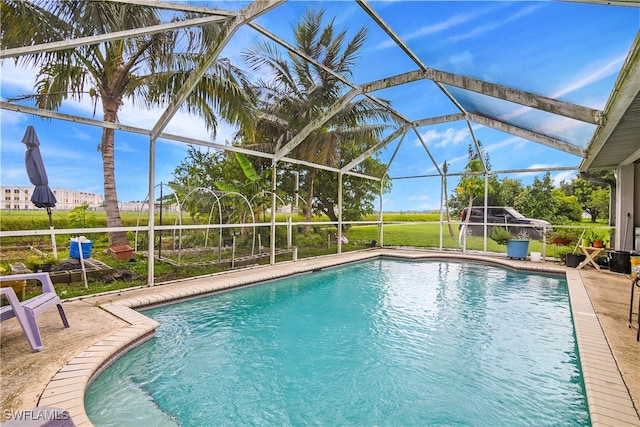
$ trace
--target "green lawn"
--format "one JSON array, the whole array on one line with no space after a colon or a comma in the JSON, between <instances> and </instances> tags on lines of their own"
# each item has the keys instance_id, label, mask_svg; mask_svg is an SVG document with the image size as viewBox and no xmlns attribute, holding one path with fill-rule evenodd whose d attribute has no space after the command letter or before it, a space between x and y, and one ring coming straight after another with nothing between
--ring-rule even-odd
<instances>
[{"instance_id":1,"label":"green lawn","mask_svg":"<svg viewBox=\"0 0 640 427\"><path fill-rule=\"evenodd\" d=\"M94 242L92 258L101 260L124 276L107 279L92 279L87 290L82 283L72 283L56 286L62 297L67 298L146 284L147 258L140 253L136 255L135 262L113 260L108 251L108 241L106 233L86 233ZM382 243L386 246L397 246L439 249L441 245L439 214L401 214L386 214L384 220L392 223L385 224ZM155 261L155 283L207 274L222 270L218 267L188 264L183 261L195 257L197 261L209 261L211 256L203 251L203 230L192 230L181 233L181 241L198 251L190 255L182 251L182 266ZM292 244L298 248L298 259L337 253L336 230L334 225L319 223L328 220L321 218L313 218L319 224L313 227L310 236L305 235L303 226L293 226ZM49 252L51 247L50 236L44 234L40 236L28 236L16 238L2 238L0 254L0 265L9 272L9 263L32 261L39 256L29 249L34 246L44 252ZM2 211L2 230L39 229L48 229L48 220L45 211L10 212ZM361 249L373 241L381 242L378 225L353 225L344 234L350 242L342 246L343 252ZM255 247L252 228L237 228L238 237L235 256L250 255ZM459 251L457 224L453 225L454 236L450 236L448 226L443 224L442 248ZM281 249L287 248L287 227L279 226L276 231L276 248ZM68 257L68 236L59 235L57 239L60 260ZM484 250L482 237L468 236L465 247L469 250ZM262 246L268 250L270 235L269 227L258 227ZM490 252L505 253L507 248L488 238L486 250ZM137 225L137 213L128 212L123 214L125 226ZM542 252L542 242L531 240L528 252ZM53 216L58 229L64 229L66 224L60 218L63 212L58 212ZM547 244L547 255L556 257L561 254L555 245ZM106 226L106 219L101 216L105 213L97 212L97 227ZM163 242L174 242L175 235L165 230ZM276 257L276 262L293 259L290 252ZM146 236L142 233L137 247L146 249ZM286 221L285 215L279 215L277 220L281 223ZM269 262L268 257L255 262L263 264ZM369 216L366 221L376 220L378 216ZM146 216L142 215L141 226L146 221ZM211 248L212 242L216 239L210 239L207 247ZM27 291L38 293L36 287ZM293 221L302 221L299 216ZM167 219L164 224L174 222ZM129 235L133 244L133 233ZM232 252L228 247L225 254Z\"/></svg>"},{"instance_id":2,"label":"green lawn","mask_svg":"<svg viewBox=\"0 0 640 427\"><path fill-rule=\"evenodd\" d=\"M384 224L383 242L385 246L401 246L435 248L440 248L440 223L417 223L413 224ZM353 226L346 234L351 243L359 244L373 240L379 241L379 228L375 225ZM457 226L454 226L454 237L450 236L446 223L443 227L442 248L459 249L458 234ZM483 250L483 237L468 236L465 247L469 250ZM505 253L507 248L488 238L487 243L487 251ZM542 241L531 240L528 251L542 252Z\"/></svg>"}]
</instances>

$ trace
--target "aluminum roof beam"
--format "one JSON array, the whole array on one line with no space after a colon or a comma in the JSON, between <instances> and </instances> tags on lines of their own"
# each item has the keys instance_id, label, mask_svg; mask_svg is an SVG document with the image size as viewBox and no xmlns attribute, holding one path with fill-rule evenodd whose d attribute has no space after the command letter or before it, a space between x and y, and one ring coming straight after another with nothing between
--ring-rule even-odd
<instances>
[{"instance_id":1,"label":"aluminum roof beam","mask_svg":"<svg viewBox=\"0 0 640 427\"><path fill-rule=\"evenodd\" d=\"M254 22L247 23L247 25L291 52L310 62L315 66L320 68L340 81L353 89L357 89L358 86L338 73L319 62L305 53L299 50L281 38L262 27ZM370 94L364 94L366 97L387 110L398 118L406 123L410 123L410 120L390 106L386 102L382 101Z\"/></svg>"},{"instance_id":2,"label":"aluminum roof beam","mask_svg":"<svg viewBox=\"0 0 640 427\"><path fill-rule=\"evenodd\" d=\"M398 137L403 134L407 131L408 127L407 125L403 125L398 128L392 133L377 144L376 144L344 166L340 170L342 174L350 170L365 160L369 157L374 153L379 150Z\"/></svg>"},{"instance_id":3,"label":"aluminum roof beam","mask_svg":"<svg viewBox=\"0 0 640 427\"><path fill-rule=\"evenodd\" d=\"M586 150L582 148L558 139L550 137L546 135L525 129L512 125L477 114L468 114L468 119L482 125L486 126L521 137L528 140L539 143L546 146L578 156L584 157Z\"/></svg>"},{"instance_id":4,"label":"aluminum roof beam","mask_svg":"<svg viewBox=\"0 0 640 427\"><path fill-rule=\"evenodd\" d=\"M455 114L447 115L435 117L422 119L414 121L411 124L414 126L419 127L445 123L462 120L466 120L466 114L462 113Z\"/></svg>"},{"instance_id":5,"label":"aluminum roof beam","mask_svg":"<svg viewBox=\"0 0 640 427\"><path fill-rule=\"evenodd\" d=\"M468 175L476 175L481 176L485 174L490 175L525 173L532 173L564 171L569 171L578 170L578 166L568 166L566 167L556 167L534 168L516 169L494 170L483 172L467 172L447 173L446 175L434 174L415 175L407 176L401 176L391 177L392 180L424 178L430 178L442 176L450 177Z\"/></svg>"},{"instance_id":6,"label":"aluminum roof beam","mask_svg":"<svg viewBox=\"0 0 640 427\"><path fill-rule=\"evenodd\" d=\"M418 65L421 70L426 71L428 68L403 41L387 24L375 11L370 5L363 0L355 0L361 7L387 34L396 44L399 47ZM434 81L437 86L454 104L461 112L466 112L465 110L455 97L450 94L449 92L440 82Z\"/></svg>"},{"instance_id":7,"label":"aluminum roof beam","mask_svg":"<svg viewBox=\"0 0 640 427\"><path fill-rule=\"evenodd\" d=\"M163 113L152 130L151 138L156 139L182 105L185 100L215 60L234 34L241 26L281 4L287 0L265 0L251 3L237 14L234 19L227 24L223 31L223 36L221 41L212 49L207 51L202 57L200 64L189 76L184 83L180 90L170 102L168 107Z\"/></svg>"},{"instance_id":8,"label":"aluminum roof beam","mask_svg":"<svg viewBox=\"0 0 640 427\"><path fill-rule=\"evenodd\" d=\"M592 124L600 125L603 121L601 111L547 97L468 77L433 69L429 69L425 71L418 70L389 77L361 85L362 91L367 93L424 79L431 80L515 103Z\"/></svg>"},{"instance_id":9,"label":"aluminum roof beam","mask_svg":"<svg viewBox=\"0 0 640 427\"><path fill-rule=\"evenodd\" d=\"M428 68L422 62L404 42L387 24L367 2L363 0L355 0L360 6L376 23L396 44L399 47L424 71Z\"/></svg>"},{"instance_id":10,"label":"aluminum roof beam","mask_svg":"<svg viewBox=\"0 0 640 427\"><path fill-rule=\"evenodd\" d=\"M276 154L274 161L277 162L303 142L305 138L311 134L315 130L321 126L341 110L356 96L361 92L357 89L352 89L339 100L326 110L324 114L312 120L282 148Z\"/></svg>"},{"instance_id":11,"label":"aluminum roof beam","mask_svg":"<svg viewBox=\"0 0 640 427\"><path fill-rule=\"evenodd\" d=\"M117 123L108 122L101 120L85 118L81 117L49 110L35 108L11 103L4 101L0 101L0 109L49 118L77 123L104 128L109 128L136 134L150 136L152 131L148 129ZM260 152L238 146L216 143L168 133L162 133L157 137L160 138L218 149L225 151L236 152L248 155L268 159L272 159L276 156L271 153ZM337 168L328 166L320 165L297 159L284 157L280 160L284 162L319 169L325 170L336 173L341 172L346 175L379 181L380 178L355 172L343 171Z\"/></svg>"},{"instance_id":12,"label":"aluminum roof beam","mask_svg":"<svg viewBox=\"0 0 640 427\"><path fill-rule=\"evenodd\" d=\"M17 48L6 49L0 50L0 59L53 51L74 48L79 46L90 45L142 35L155 34L182 28L208 24L229 19L226 17L214 16L204 17L172 22L141 28L115 32L94 36L90 36L74 39Z\"/></svg>"},{"instance_id":13,"label":"aluminum roof beam","mask_svg":"<svg viewBox=\"0 0 640 427\"><path fill-rule=\"evenodd\" d=\"M640 7L640 2L637 0L559 0L561 1L579 3L595 4L604 5L622 6L629 7Z\"/></svg>"},{"instance_id":14,"label":"aluminum roof beam","mask_svg":"<svg viewBox=\"0 0 640 427\"><path fill-rule=\"evenodd\" d=\"M166 10L182 11L219 15L224 16L233 17L237 14L232 11L225 10L207 7L205 6L195 6L187 4L184 2L173 3L154 0L109 0L109 1L126 4L130 4L156 8Z\"/></svg>"}]
</instances>

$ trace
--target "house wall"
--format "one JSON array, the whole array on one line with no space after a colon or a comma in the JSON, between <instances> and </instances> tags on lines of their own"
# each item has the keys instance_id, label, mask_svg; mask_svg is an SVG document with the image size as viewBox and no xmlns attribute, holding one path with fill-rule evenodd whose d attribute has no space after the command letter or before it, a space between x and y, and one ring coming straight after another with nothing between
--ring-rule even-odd
<instances>
[{"instance_id":1,"label":"house wall","mask_svg":"<svg viewBox=\"0 0 640 427\"><path fill-rule=\"evenodd\" d=\"M640 253L640 163L635 163L634 166L634 198L633 196L634 204L633 209L635 214L633 215L634 221L633 220L634 228L634 250Z\"/></svg>"},{"instance_id":2,"label":"house wall","mask_svg":"<svg viewBox=\"0 0 640 427\"><path fill-rule=\"evenodd\" d=\"M640 167L635 164L618 167L616 171L616 226L617 232L615 238L615 242L614 249L621 251L631 251L634 247L634 233L635 227L640 227L640 195Z\"/></svg>"}]
</instances>

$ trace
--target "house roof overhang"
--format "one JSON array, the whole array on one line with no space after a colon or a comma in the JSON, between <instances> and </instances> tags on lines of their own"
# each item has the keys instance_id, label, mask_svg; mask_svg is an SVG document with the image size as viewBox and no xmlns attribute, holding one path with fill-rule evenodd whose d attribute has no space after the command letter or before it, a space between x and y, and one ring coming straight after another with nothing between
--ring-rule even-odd
<instances>
[{"instance_id":1,"label":"house roof overhang","mask_svg":"<svg viewBox=\"0 0 640 427\"><path fill-rule=\"evenodd\" d=\"M586 150L586 154L581 163L580 170L585 171L599 169L609 169L640 162L640 31L636 38L609 98L604 111L604 123L597 128Z\"/></svg>"}]
</instances>

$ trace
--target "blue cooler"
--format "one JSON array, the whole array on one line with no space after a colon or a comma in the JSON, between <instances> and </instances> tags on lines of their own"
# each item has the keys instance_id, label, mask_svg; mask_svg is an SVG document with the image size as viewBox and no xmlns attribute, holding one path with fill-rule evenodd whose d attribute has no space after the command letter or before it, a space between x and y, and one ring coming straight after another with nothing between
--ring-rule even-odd
<instances>
[{"instance_id":1,"label":"blue cooler","mask_svg":"<svg viewBox=\"0 0 640 427\"><path fill-rule=\"evenodd\" d=\"M70 258L76 259L80 259L79 246L77 239L71 239L70 243L69 254ZM84 260L91 257L93 242L91 241L81 241L80 245L82 248L82 256Z\"/></svg>"}]
</instances>

